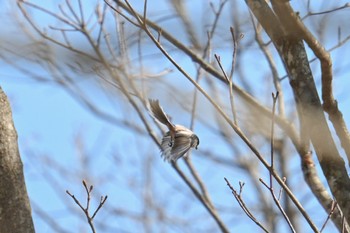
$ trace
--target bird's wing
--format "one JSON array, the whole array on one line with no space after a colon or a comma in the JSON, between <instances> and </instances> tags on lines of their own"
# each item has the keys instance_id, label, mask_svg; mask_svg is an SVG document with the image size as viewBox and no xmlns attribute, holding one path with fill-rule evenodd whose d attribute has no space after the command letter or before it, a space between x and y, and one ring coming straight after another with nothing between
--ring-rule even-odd
<instances>
[{"instance_id":1,"label":"bird's wing","mask_svg":"<svg viewBox=\"0 0 350 233\"><path fill-rule=\"evenodd\" d=\"M188 152L188 151L191 147L191 140L189 140L189 138L185 136L176 136L175 139L174 144L171 151L172 154L175 159L176 160L181 157Z\"/></svg>"},{"instance_id":2,"label":"bird's wing","mask_svg":"<svg viewBox=\"0 0 350 233\"><path fill-rule=\"evenodd\" d=\"M162 140L161 147L160 146L161 151L161 155L164 159L165 160L169 162L172 160L172 151L171 153L172 147L170 146L172 142L171 137L169 132L167 132L164 136Z\"/></svg>"},{"instance_id":3,"label":"bird's wing","mask_svg":"<svg viewBox=\"0 0 350 233\"><path fill-rule=\"evenodd\" d=\"M161 145L161 147L162 157L169 162L171 161L175 161L185 155L191 147L191 142L186 135L176 135L174 143L171 147L171 138L168 131L168 133L164 135Z\"/></svg>"}]
</instances>

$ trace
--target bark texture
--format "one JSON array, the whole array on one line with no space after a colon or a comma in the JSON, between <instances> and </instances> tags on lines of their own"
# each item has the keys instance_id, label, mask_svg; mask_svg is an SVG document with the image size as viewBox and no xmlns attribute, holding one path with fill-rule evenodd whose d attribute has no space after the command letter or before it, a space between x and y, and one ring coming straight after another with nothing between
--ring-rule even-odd
<instances>
[{"instance_id":1,"label":"bark texture","mask_svg":"<svg viewBox=\"0 0 350 233\"><path fill-rule=\"evenodd\" d=\"M314 78L312 74L304 45L304 41L319 58L323 52L318 43L304 26L300 20L297 13L295 13L287 1L271 1L272 9L265 1L259 0L246 0L248 6L271 39L275 47L283 61L289 76L289 81L294 93L294 97L297 104L301 128L301 143L307 145L311 141L322 169L323 173L327 180L331 192L343 213L344 218L348 223L350 219L350 180L346 170L345 163L341 157L335 144L326 120L321 102L318 96ZM329 59L321 59L322 78L328 80L332 78L332 65ZM329 213L329 204L331 200L325 201L319 200L324 207ZM336 224L339 229L343 228L343 219L339 218Z\"/></svg>"},{"instance_id":2,"label":"bark texture","mask_svg":"<svg viewBox=\"0 0 350 233\"><path fill-rule=\"evenodd\" d=\"M11 108L6 95L0 87L0 232L22 233L30 233L34 232L34 227L31 214L31 209L26 189L23 172L23 167L18 148L17 135L12 118Z\"/></svg>"}]
</instances>

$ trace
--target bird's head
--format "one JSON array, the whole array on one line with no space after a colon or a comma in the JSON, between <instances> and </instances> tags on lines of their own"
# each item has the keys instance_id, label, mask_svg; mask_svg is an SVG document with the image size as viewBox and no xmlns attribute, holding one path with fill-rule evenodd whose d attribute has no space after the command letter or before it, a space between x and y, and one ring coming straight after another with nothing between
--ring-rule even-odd
<instances>
[{"instance_id":1,"label":"bird's head","mask_svg":"<svg viewBox=\"0 0 350 233\"><path fill-rule=\"evenodd\" d=\"M197 149L200 142L198 136L196 134L192 134L194 135L191 135L191 147L195 147L193 148Z\"/></svg>"}]
</instances>

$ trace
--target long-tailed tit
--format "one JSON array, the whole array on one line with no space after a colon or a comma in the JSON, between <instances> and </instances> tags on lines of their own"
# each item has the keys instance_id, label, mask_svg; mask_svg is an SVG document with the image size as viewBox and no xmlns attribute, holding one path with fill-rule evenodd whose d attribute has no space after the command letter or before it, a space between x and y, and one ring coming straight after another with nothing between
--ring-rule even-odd
<instances>
[{"instance_id":1,"label":"long-tailed tit","mask_svg":"<svg viewBox=\"0 0 350 233\"><path fill-rule=\"evenodd\" d=\"M164 134L161 145L161 149L162 157L168 162L172 161L176 161L183 156L192 148L197 148L199 144L199 138L192 131L185 127L180 125L175 125L171 123L168 117L165 113L162 108L159 104L159 100L153 100L149 99L149 109L152 116L161 123L168 127L169 131Z\"/></svg>"}]
</instances>

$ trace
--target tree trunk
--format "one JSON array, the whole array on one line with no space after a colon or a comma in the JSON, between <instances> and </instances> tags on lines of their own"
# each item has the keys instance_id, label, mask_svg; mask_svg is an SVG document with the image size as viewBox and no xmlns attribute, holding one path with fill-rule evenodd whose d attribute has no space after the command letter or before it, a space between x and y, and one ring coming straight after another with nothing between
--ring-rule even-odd
<instances>
[{"instance_id":1,"label":"tree trunk","mask_svg":"<svg viewBox=\"0 0 350 233\"><path fill-rule=\"evenodd\" d=\"M22 233L30 233L34 232L34 227L31 215L31 209L26 189L23 172L23 167L18 148L17 139L17 133L14 126L10 105L6 96L0 86L0 232Z\"/></svg>"}]
</instances>

